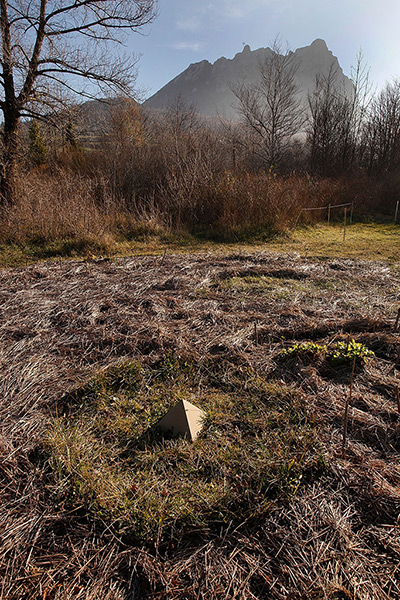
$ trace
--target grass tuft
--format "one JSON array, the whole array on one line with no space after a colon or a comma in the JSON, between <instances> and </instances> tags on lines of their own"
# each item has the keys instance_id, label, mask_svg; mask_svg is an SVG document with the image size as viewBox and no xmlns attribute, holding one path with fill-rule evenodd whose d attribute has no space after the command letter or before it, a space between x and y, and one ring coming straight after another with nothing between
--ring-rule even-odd
<instances>
[{"instance_id":1,"label":"grass tuft","mask_svg":"<svg viewBox=\"0 0 400 600\"><path fill-rule=\"evenodd\" d=\"M65 400L69 410L62 416L54 419L47 433L47 448L54 479L53 492L63 503L71 506L82 505L91 516L111 524L119 534L151 546L182 536L189 530L201 530L259 518L267 514L276 499L294 495L304 479L319 471L323 464L317 440L318 426L309 414L303 396L293 389L258 377L249 369L242 370L231 365L228 379L226 367L214 362L205 367L169 353L161 362L151 366L128 363L101 373ZM153 428L162 415L181 398L190 399L207 414L202 435L193 443L184 438L169 439Z\"/></svg>"}]
</instances>

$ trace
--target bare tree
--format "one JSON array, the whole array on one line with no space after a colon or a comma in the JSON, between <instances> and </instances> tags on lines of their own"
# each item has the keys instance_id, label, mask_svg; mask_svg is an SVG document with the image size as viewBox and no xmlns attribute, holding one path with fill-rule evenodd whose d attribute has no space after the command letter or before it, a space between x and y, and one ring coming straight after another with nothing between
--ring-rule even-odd
<instances>
[{"instance_id":1,"label":"bare tree","mask_svg":"<svg viewBox=\"0 0 400 600\"><path fill-rule=\"evenodd\" d=\"M363 145L362 141L365 122L371 99L371 93L372 85L370 81L370 70L365 62L361 48L356 57L356 65L351 67L351 79L353 86L350 102L349 118L347 126L347 131L350 139L352 139L351 150L350 156L343 155L342 163L345 167L345 159L348 159L348 163L351 171L356 161L361 164L363 149Z\"/></svg>"},{"instance_id":2,"label":"bare tree","mask_svg":"<svg viewBox=\"0 0 400 600\"><path fill-rule=\"evenodd\" d=\"M154 18L157 0L0 0L1 54L0 85L0 105L4 122L2 136L3 154L0 177L0 192L2 204L13 202L13 186L20 119L26 117L41 119L48 118L54 108L59 106L66 94L78 94L92 98L94 87L129 93L135 70L135 59L122 60L110 51L109 44L121 44L125 32L139 30Z\"/></svg>"},{"instance_id":3,"label":"bare tree","mask_svg":"<svg viewBox=\"0 0 400 600\"><path fill-rule=\"evenodd\" d=\"M346 88L343 80L339 79L337 72L332 65L327 74L317 76L314 90L308 95L309 111L307 129L307 134L310 156L310 164L312 171L329 176L352 170L360 146L365 116L369 101L370 86L368 69L364 65L362 53L358 52L356 66L352 68L352 88Z\"/></svg>"},{"instance_id":4,"label":"bare tree","mask_svg":"<svg viewBox=\"0 0 400 600\"><path fill-rule=\"evenodd\" d=\"M368 156L368 166L370 171L376 170L381 173L385 171L392 171L400 167L400 80L394 80L393 82L387 83L383 90L374 98L371 104L366 127L366 141Z\"/></svg>"},{"instance_id":5,"label":"bare tree","mask_svg":"<svg viewBox=\"0 0 400 600\"><path fill-rule=\"evenodd\" d=\"M291 52L282 52L279 42L275 41L268 57L259 65L260 79L254 86L241 85L234 87L233 91L239 101L238 111L246 128L252 132L254 146L252 150L258 154L268 168L279 166L283 161L292 144L294 135L299 132L303 123L303 111L298 96L299 89L296 83L296 74L297 68L293 61L293 56Z\"/></svg>"},{"instance_id":6,"label":"bare tree","mask_svg":"<svg viewBox=\"0 0 400 600\"><path fill-rule=\"evenodd\" d=\"M334 175L340 170L339 165L342 153L341 146L343 139L343 127L348 121L349 104L347 98L338 89L337 74L331 67L326 75L317 75L313 92L309 94L308 100L309 104L309 114L307 131L310 150L310 165L312 170L322 175Z\"/></svg>"}]
</instances>

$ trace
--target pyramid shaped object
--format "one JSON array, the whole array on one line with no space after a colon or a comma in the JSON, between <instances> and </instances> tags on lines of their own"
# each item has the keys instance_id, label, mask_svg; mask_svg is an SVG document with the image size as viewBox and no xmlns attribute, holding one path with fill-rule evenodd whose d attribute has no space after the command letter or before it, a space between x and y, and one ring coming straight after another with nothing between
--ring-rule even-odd
<instances>
[{"instance_id":1,"label":"pyramid shaped object","mask_svg":"<svg viewBox=\"0 0 400 600\"><path fill-rule=\"evenodd\" d=\"M196 439L202 428L205 414L202 410L185 400L180 400L177 404L172 407L168 412L157 424L157 428L165 432L171 432L173 436L183 435L193 441Z\"/></svg>"}]
</instances>

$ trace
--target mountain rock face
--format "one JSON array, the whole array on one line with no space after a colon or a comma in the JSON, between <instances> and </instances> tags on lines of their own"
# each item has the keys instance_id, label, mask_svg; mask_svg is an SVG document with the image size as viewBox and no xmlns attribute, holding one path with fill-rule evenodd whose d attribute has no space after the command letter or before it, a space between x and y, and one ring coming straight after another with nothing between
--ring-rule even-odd
<instances>
[{"instance_id":1,"label":"mountain rock face","mask_svg":"<svg viewBox=\"0 0 400 600\"><path fill-rule=\"evenodd\" d=\"M193 105L200 114L212 117L216 116L235 120L239 118L236 109L238 102L232 90L236 85L254 85L260 79L260 67L274 52L269 48L262 48L252 51L247 44L233 59L220 58L213 65L206 60L192 64L184 71L172 80L145 102L145 106L152 108L164 109L172 105L178 97L188 105ZM343 86L346 93L350 94L352 89L352 82L344 75L337 59L328 48L324 40L317 39L309 46L297 49L292 55L293 63L297 69L296 80L299 90L299 97L306 106L308 92L313 90L317 75L327 75L330 70L334 73L337 87Z\"/></svg>"}]
</instances>

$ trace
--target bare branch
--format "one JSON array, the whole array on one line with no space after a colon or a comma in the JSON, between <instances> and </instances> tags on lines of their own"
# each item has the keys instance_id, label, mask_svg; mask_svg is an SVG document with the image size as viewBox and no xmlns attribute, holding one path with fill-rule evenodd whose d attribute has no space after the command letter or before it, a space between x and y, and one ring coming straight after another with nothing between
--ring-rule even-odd
<instances>
[{"instance_id":1,"label":"bare branch","mask_svg":"<svg viewBox=\"0 0 400 600\"><path fill-rule=\"evenodd\" d=\"M29 114L50 119L52 113L64 102L54 91L55 87L83 97L94 97L95 91L87 91L87 83L112 92L129 93L134 79L136 60L109 59L114 55L108 45L122 45L124 32L135 32L151 22L156 13L156 0L0 0L0 26L1 32L0 65L0 108L3 112L4 127L1 135L4 149L3 169L0 173L0 193L3 201L11 196L10 180L16 151L18 125L21 117Z\"/></svg>"},{"instance_id":2,"label":"bare branch","mask_svg":"<svg viewBox=\"0 0 400 600\"><path fill-rule=\"evenodd\" d=\"M298 90L295 79L296 67L289 52L282 53L279 43L275 41L269 56L259 66L260 77L258 83L251 87L244 85L233 87L232 91L239 101L238 111L246 128L253 133L252 141L253 149L262 157L268 168L279 166L290 149L294 135L299 131L303 123L302 110L297 96Z\"/></svg>"}]
</instances>

